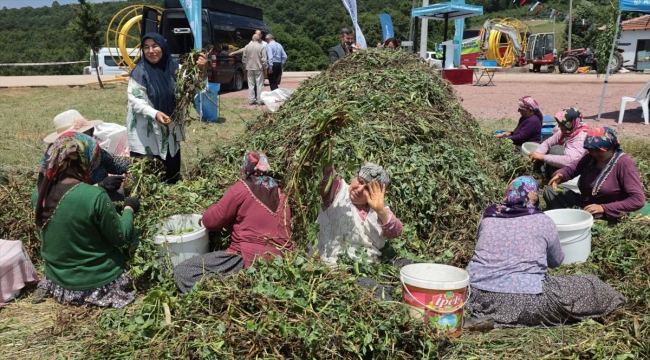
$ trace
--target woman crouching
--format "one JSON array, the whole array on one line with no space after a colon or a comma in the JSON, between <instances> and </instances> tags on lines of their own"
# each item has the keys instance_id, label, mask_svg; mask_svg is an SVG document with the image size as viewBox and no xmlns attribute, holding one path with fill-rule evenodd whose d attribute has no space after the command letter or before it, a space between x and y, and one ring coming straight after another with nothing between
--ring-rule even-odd
<instances>
[{"instance_id":1,"label":"woman crouching","mask_svg":"<svg viewBox=\"0 0 650 360\"><path fill-rule=\"evenodd\" d=\"M266 259L277 256L283 256L285 250L293 251L294 247L290 240L291 232L291 215L287 200L272 175L266 154L258 151L252 151L245 155L240 171L242 179L228 189L222 198L216 203L210 206L203 216L202 221L207 230L217 232L225 228L230 230L231 244L225 251L216 251L189 259L179 264L174 271L174 279L181 292L188 292L204 277L210 275L224 275L237 272L250 266L256 257Z\"/></svg>"},{"instance_id":2,"label":"woman crouching","mask_svg":"<svg viewBox=\"0 0 650 360\"><path fill-rule=\"evenodd\" d=\"M89 136L73 131L63 134L49 146L40 163L37 188L32 197L32 202L35 209L35 222L42 242L41 253L45 262L44 267L45 279L38 284L39 289L33 297L40 299L49 292L60 302L77 305L92 304L99 306L121 308L132 302L136 294L126 273L126 259L119 247L132 244L134 215L139 209L138 198L125 198L123 216L118 215L108 195L104 189L89 184L91 172L99 165L100 145Z\"/></svg>"},{"instance_id":3,"label":"woman crouching","mask_svg":"<svg viewBox=\"0 0 650 360\"><path fill-rule=\"evenodd\" d=\"M591 128L587 133L583 146L588 153L574 163L555 172L543 194L548 210L566 208L579 207L589 212L596 218L600 218L615 223L624 215L634 212L642 208L645 203L645 196L639 173L635 163L621 148L620 143L613 131L608 127ZM571 179L580 176L578 183L580 194L570 190L561 193L557 191L558 184Z\"/></svg>"},{"instance_id":4,"label":"woman crouching","mask_svg":"<svg viewBox=\"0 0 650 360\"><path fill-rule=\"evenodd\" d=\"M466 325L475 326L482 324L499 327L548 326L558 326L590 318L605 316L624 303L624 296L592 275L546 276L547 267L559 267L564 258L557 229L553 221L538 209L538 185L532 177L524 176L516 179L508 186L505 199L500 203L487 208L480 222L475 253L467 268L470 277L471 295L465 307L474 317L467 320Z\"/></svg>"}]
</instances>

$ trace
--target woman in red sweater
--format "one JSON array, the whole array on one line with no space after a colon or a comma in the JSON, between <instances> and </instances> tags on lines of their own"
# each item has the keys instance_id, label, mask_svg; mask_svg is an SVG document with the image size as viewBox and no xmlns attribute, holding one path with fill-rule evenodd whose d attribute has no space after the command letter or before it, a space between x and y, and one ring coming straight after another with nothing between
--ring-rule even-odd
<instances>
[{"instance_id":1,"label":"woman in red sweater","mask_svg":"<svg viewBox=\"0 0 650 360\"><path fill-rule=\"evenodd\" d=\"M251 151L245 155L240 171L242 179L228 189L220 201L210 206L203 216L202 222L209 231L219 231L225 228L231 231L231 245L224 251L216 251L184 261L175 268L174 279L181 292L187 292L206 275L214 274L221 275L237 272L250 266L256 257L265 259L283 255L284 249L293 251L294 247L290 241L291 231L291 214L286 197L281 191L271 173L266 155L258 151Z\"/></svg>"}]
</instances>

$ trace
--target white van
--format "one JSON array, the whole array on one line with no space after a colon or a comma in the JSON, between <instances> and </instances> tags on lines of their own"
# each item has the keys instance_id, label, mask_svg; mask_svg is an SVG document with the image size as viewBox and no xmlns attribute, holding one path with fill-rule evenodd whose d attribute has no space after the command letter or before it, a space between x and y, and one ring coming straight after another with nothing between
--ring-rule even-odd
<instances>
[{"instance_id":1,"label":"white van","mask_svg":"<svg viewBox=\"0 0 650 360\"><path fill-rule=\"evenodd\" d=\"M100 49L97 55L98 63L97 69L100 75L120 75L127 74L128 67L125 63L118 64L119 59L118 55L122 52L117 48L109 48L105 47ZM90 62L91 66L84 67L84 74L91 74L96 75L92 50L90 50ZM134 61L139 53L139 49L127 48L127 52Z\"/></svg>"}]
</instances>

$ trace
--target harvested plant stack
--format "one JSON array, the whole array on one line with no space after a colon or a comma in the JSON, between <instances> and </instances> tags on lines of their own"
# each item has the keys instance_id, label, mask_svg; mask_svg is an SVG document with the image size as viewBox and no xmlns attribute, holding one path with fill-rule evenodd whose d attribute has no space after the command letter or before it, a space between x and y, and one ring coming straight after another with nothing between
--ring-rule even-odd
<instances>
[{"instance_id":1,"label":"harvested plant stack","mask_svg":"<svg viewBox=\"0 0 650 360\"><path fill-rule=\"evenodd\" d=\"M348 182L365 161L375 162L385 167L393 179L387 202L408 228L416 230L417 238L411 230L407 248L425 258L444 250L452 250L464 241L469 241L458 254L457 260L465 261L473 243L475 225L481 210L498 198L505 188L502 180L510 178L513 169L521 165L521 158L512 155L513 147L505 142L497 143L481 133L477 123L462 106L459 98L449 83L417 57L400 51L375 51L369 50L344 58L316 77L304 82L292 97L275 113L268 113L250 128L237 153L243 153L244 148L265 150L276 169L283 173L285 190L290 194L294 216L294 229L297 243L305 239L306 230L315 220L320 207L318 188L322 167L332 163Z\"/></svg>"}]
</instances>

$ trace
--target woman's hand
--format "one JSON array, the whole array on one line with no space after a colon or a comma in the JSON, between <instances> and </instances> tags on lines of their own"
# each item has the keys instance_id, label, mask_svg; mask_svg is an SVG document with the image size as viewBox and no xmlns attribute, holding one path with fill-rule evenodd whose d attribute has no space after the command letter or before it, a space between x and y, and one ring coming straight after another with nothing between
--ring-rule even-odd
<instances>
[{"instance_id":1,"label":"woman's hand","mask_svg":"<svg viewBox=\"0 0 650 360\"><path fill-rule=\"evenodd\" d=\"M534 161L544 161L545 155L535 151L530 154L529 153L529 158Z\"/></svg>"},{"instance_id":2,"label":"woman's hand","mask_svg":"<svg viewBox=\"0 0 650 360\"><path fill-rule=\"evenodd\" d=\"M206 53L200 53L198 58L196 62L196 65L200 68L201 74L205 74L207 70L207 58L205 54Z\"/></svg>"},{"instance_id":3,"label":"woman's hand","mask_svg":"<svg viewBox=\"0 0 650 360\"><path fill-rule=\"evenodd\" d=\"M505 136L509 136L513 133L509 132L505 132L503 133L494 135L494 137L498 138L507 137Z\"/></svg>"},{"instance_id":4,"label":"woman's hand","mask_svg":"<svg viewBox=\"0 0 650 360\"><path fill-rule=\"evenodd\" d=\"M369 184L365 193L368 205L376 212L379 213L385 211L384 204L384 200L386 188L384 184L381 188L379 184L375 179Z\"/></svg>"},{"instance_id":5,"label":"woman's hand","mask_svg":"<svg viewBox=\"0 0 650 360\"><path fill-rule=\"evenodd\" d=\"M554 176L551 179L548 184L548 185L552 186L552 188L555 192L557 189L557 185L562 182L563 176L563 175L559 173Z\"/></svg>"},{"instance_id":6,"label":"woman's hand","mask_svg":"<svg viewBox=\"0 0 650 360\"><path fill-rule=\"evenodd\" d=\"M171 121L169 117L164 113L160 111L156 113L156 120L162 125L167 126L170 122Z\"/></svg>"},{"instance_id":7,"label":"woman's hand","mask_svg":"<svg viewBox=\"0 0 650 360\"><path fill-rule=\"evenodd\" d=\"M592 215L601 214L605 212L604 208L600 205L596 204L590 204L585 207L584 210L592 214Z\"/></svg>"}]
</instances>

